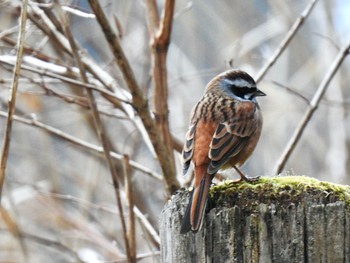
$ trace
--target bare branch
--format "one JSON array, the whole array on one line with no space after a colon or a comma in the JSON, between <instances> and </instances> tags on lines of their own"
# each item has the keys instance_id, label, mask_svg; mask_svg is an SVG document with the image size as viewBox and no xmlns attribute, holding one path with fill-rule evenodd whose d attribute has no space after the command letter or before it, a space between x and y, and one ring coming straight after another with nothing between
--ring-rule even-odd
<instances>
[{"instance_id":1,"label":"bare branch","mask_svg":"<svg viewBox=\"0 0 350 263\"><path fill-rule=\"evenodd\" d=\"M94 0L89 0L90 5L104 33L106 39L112 51L118 65L123 75L123 77L132 95L133 106L139 115L144 125L156 152L162 169L166 184L168 193L174 193L179 187L179 183L176 178L172 155L170 157L168 154L166 142L163 141L159 135L159 131L156 126L155 122L151 116L147 100L138 86L134 74L124 53L120 45L119 41L101 7L98 1Z\"/></svg>"},{"instance_id":2,"label":"bare branch","mask_svg":"<svg viewBox=\"0 0 350 263\"><path fill-rule=\"evenodd\" d=\"M293 38L311 12L318 0L312 0L309 4L294 23L281 43L277 49L266 64L264 66L257 75L256 79L256 83L259 83L266 74L268 71L274 64L287 47L290 42Z\"/></svg>"},{"instance_id":3,"label":"bare branch","mask_svg":"<svg viewBox=\"0 0 350 263\"><path fill-rule=\"evenodd\" d=\"M155 0L147 0L145 1L146 5L148 18L147 20L148 24L149 34L151 35L155 34L159 24L159 16L157 6L157 4Z\"/></svg>"},{"instance_id":4,"label":"bare branch","mask_svg":"<svg viewBox=\"0 0 350 263\"><path fill-rule=\"evenodd\" d=\"M139 116L133 116L134 109L127 105L120 105L128 114L131 119L133 119L135 124L142 136L147 146L154 157L158 157L163 171L167 171L166 165L167 161L167 157L165 153L162 149L163 145L158 135L155 124L154 125L147 102L142 93L139 89L137 98L132 100L134 105L138 102L136 110L139 114ZM68 55L72 56L71 48L67 39L61 32L61 25L56 23L56 18L46 10L46 13L35 5L31 5L28 11L29 19L51 39L53 44L59 47L58 50L66 52ZM90 72L93 76L109 90L114 92L119 96L124 90L116 88L114 78L107 72L97 65L95 61L90 58L87 54L83 53L81 54L81 60L86 70ZM120 106L118 100L115 100L111 97L105 97L118 108ZM175 182L175 186L167 188L178 188L179 186L178 182ZM18 6L17 2L10 2L14 7ZM110 33L114 34L110 26ZM154 149L158 150L157 155ZM50 19L46 14L50 14ZM163 172L164 174L168 174L167 172ZM172 182L167 183L171 185ZM128 64L127 60L124 61ZM135 80L134 76L131 77ZM137 86L136 81L134 82Z\"/></svg>"},{"instance_id":5,"label":"bare branch","mask_svg":"<svg viewBox=\"0 0 350 263\"><path fill-rule=\"evenodd\" d=\"M175 0L166 0L164 6L163 12L159 27L159 30L157 34L157 39L158 45L165 47L163 48L168 48L168 47L170 40L172 25L174 13L175 4Z\"/></svg>"},{"instance_id":6,"label":"bare branch","mask_svg":"<svg viewBox=\"0 0 350 263\"><path fill-rule=\"evenodd\" d=\"M284 85L275 81L271 81L271 83L273 83L275 85L285 89L289 92L298 97L304 101L308 104L310 103L310 100L306 97L300 93L291 88Z\"/></svg>"},{"instance_id":7,"label":"bare branch","mask_svg":"<svg viewBox=\"0 0 350 263\"><path fill-rule=\"evenodd\" d=\"M285 165L289 158L295 147L302 135L302 134L311 118L313 114L316 110L330 82L340 67L345 58L349 54L350 46L350 42L348 42L340 51L334 61L329 70L323 79L310 103L308 108L290 140L287 145L284 151L277 162L276 166L274 170L274 174L279 174L283 170Z\"/></svg>"},{"instance_id":8,"label":"bare branch","mask_svg":"<svg viewBox=\"0 0 350 263\"><path fill-rule=\"evenodd\" d=\"M125 185L126 201L128 208L129 211L128 216L128 229L127 233L130 251L130 259L129 257L130 262L136 262L136 249L135 230L135 226L134 207L133 194L131 176L129 161L129 157L126 155L124 155L124 165Z\"/></svg>"},{"instance_id":9,"label":"bare branch","mask_svg":"<svg viewBox=\"0 0 350 263\"><path fill-rule=\"evenodd\" d=\"M54 193L48 193L40 191L39 193L43 195L48 195L52 197L70 201L78 203L81 205L87 206L90 208L101 210L109 213L113 213L115 214L117 213L116 209L96 204L95 204L74 196ZM140 223L147 231L146 233L150 236L152 242L158 249L160 244L160 239L158 234L151 224L148 220L146 216L141 212L137 206L134 206L133 211L135 215Z\"/></svg>"},{"instance_id":10,"label":"bare branch","mask_svg":"<svg viewBox=\"0 0 350 263\"><path fill-rule=\"evenodd\" d=\"M5 128L5 135L3 141L3 145L0 162L0 202L2 195L2 191L5 178L5 174L9 152L13 119L15 108L16 102L16 98L18 83L20 77L20 73L23 54L23 47L24 43L25 29L27 17L27 10L28 0L24 0L22 4L21 10L20 29L18 36L18 40L17 45L18 49L17 53L16 64L14 68L13 77L13 82L11 86L11 96L9 100L8 115Z\"/></svg>"},{"instance_id":11,"label":"bare branch","mask_svg":"<svg viewBox=\"0 0 350 263\"><path fill-rule=\"evenodd\" d=\"M102 147L92 144L75 137L64 132L51 126L45 124L35 119L29 119L21 117L14 115L13 120L20 122L24 124L40 128L47 132L74 144L101 154L103 153ZM162 181L163 177L159 174L144 166L130 159L130 166L137 170L138 170L158 180ZM117 160L122 160L123 156L115 152L111 152L111 157ZM0 116L7 118L8 114L0 110Z\"/></svg>"},{"instance_id":12,"label":"bare branch","mask_svg":"<svg viewBox=\"0 0 350 263\"><path fill-rule=\"evenodd\" d=\"M173 149L178 152L181 153L182 151L183 146L183 142L178 139L172 135L172 141Z\"/></svg>"},{"instance_id":13,"label":"bare branch","mask_svg":"<svg viewBox=\"0 0 350 263\"><path fill-rule=\"evenodd\" d=\"M44 66L40 67L40 64L37 64L38 67L32 67L24 64L20 65L22 70L27 70L31 72L37 73L42 76L46 76L60 80L71 85L84 88L97 91L107 99L110 101L114 101L117 100L129 104L130 102L119 97L114 93L108 90L102 88L95 84L94 85L80 81L75 79L71 77L73 76L68 77L64 75L70 73L75 70L72 68L70 72L69 69L62 66L58 66L54 64L46 62L40 62L40 60L36 60L30 59L30 61L34 66L36 62L41 63L45 63ZM15 62L13 56L3 55L2 57L0 54L0 63L7 65L13 66ZM28 62L27 57L23 57L23 62ZM76 73L80 73L79 69ZM52 69L49 72L48 69Z\"/></svg>"},{"instance_id":14,"label":"bare branch","mask_svg":"<svg viewBox=\"0 0 350 263\"><path fill-rule=\"evenodd\" d=\"M75 262L83 262L79 257L76 252L71 249L67 246L57 241L53 240L43 237L33 234L27 233L22 231L19 233L22 238L27 239L42 245L46 247L51 247L49 248L55 249L61 252L69 255L73 258L74 258Z\"/></svg>"},{"instance_id":15,"label":"bare branch","mask_svg":"<svg viewBox=\"0 0 350 263\"><path fill-rule=\"evenodd\" d=\"M160 245L160 238L158 233L157 232L150 223L147 218L138 208L139 207L134 206L134 212L143 226L144 226L151 238L151 240L155 246L159 247Z\"/></svg>"},{"instance_id":16,"label":"bare branch","mask_svg":"<svg viewBox=\"0 0 350 263\"><path fill-rule=\"evenodd\" d=\"M18 240L21 252L22 252L24 258L28 258L28 256L27 249L20 233L20 231L19 227L17 223L3 206L0 206L0 215L3 221L7 227L7 230Z\"/></svg>"},{"instance_id":17,"label":"bare branch","mask_svg":"<svg viewBox=\"0 0 350 263\"><path fill-rule=\"evenodd\" d=\"M175 3L173 0L165 1L164 7L161 20L156 25L155 23L158 17L155 1L149 0L147 3L148 11L147 9L148 25L151 39L150 46L151 44L152 75L152 79L154 87L153 92L153 110L157 126L166 148L166 153L169 159L167 181L174 181L177 179L173 176L176 175L173 148L173 142L169 126L168 92L167 73L166 61L168 48L170 41L171 30Z\"/></svg>"}]
</instances>

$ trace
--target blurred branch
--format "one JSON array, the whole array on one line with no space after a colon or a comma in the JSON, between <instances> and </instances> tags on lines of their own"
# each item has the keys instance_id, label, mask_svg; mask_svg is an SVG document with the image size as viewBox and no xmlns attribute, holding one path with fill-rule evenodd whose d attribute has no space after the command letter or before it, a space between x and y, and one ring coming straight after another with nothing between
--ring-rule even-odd
<instances>
[{"instance_id":1,"label":"blurred branch","mask_svg":"<svg viewBox=\"0 0 350 263\"><path fill-rule=\"evenodd\" d=\"M41 85L45 92L45 95L49 96L53 96L61 99L68 103L74 104L79 106L89 111L90 107L85 97L75 96L70 94L66 94L58 92L52 89L47 87L44 82ZM98 107L98 113L110 117L116 118L120 120L125 120L132 121L129 117L120 115L114 113L109 110L105 110Z\"/></svg>"},{"instance_id":2,"label":"blurred branch","mask_svg":"<svg viewBox=\"0 0 350 263\"><path fill-rule=\"evenodd\" d=\"M82 216L71 211L71 213L67 213L67 212L61 203L53 202L52 198L44 198L44 196L40 196L42 197L35 200L41 205L44 210L54 218L65 224L68 231L74 230L74 235L71 236L71 238L76 240L83 239L89 241L92 246L96 248L101 248L112 256L118 259L124 259L124 263L126 258L125 254L121 250L118 244L118 239L112 239L116 242L113 242L109 237L105 236L97 226L97 225L92 222L81 217Z\"/></svg>"},{"instance_id":3,"label":"blurred branch","mask_svg":"<svg viewBox=\"0 0 350 263\"><path fill-rule=\"evenodd\" d=\"M0 40L2 40L2 39L7 37L7 36L12 34L16 32L17 32L18 28L18 26L17 25L13 27L3 31L0 34Z\"/></svg>"},{"instance_id":4,"label":"blurred branch","mask_svg":"<svg viewBox=\"0 0 350 263\"><path fill-rule=\"evenodd\" d=\"M158 12L157 5L156 1L152 0L147 0L145 1L147 13L146 14L148 17L147 21L148 25L149 33L151 35L155 34L158 27L159 21L159 16Z\"/></svg>"},{"instance_id":5,"label":"blurred branch","mask_svg":"<svg viewBox=\"0 0 350 263\"><path fill-rule=\"evenodd\" d=\"M175 0L166 0L164 4L164 7L162 17L160 21L159 28L159 32L158 30L157 35L154 36L157 43L155 45L162 49L164 48L167 52L169 46L171 33L173 18L174 14Z\"/></svg>"},{"instance_id":6,"label":"blurred branch","mask_svg":"<svg viewBox=\"0 0 350 263\"><path fill-rule=\"evenodd\" d=\"M44 78L36 79L25 79L23 78L19 80L20 84L25 83L25 84L32 83L38 84L43 90L43 92L19 91L18 90L18 94L28 94L36 96L49 96L56 97L62 100L67 103L72 104L78 105L84 109L89 110L90 108L86 97L79 96L66 93L57 92L57 91L47 86L48 83L52 82L55 84L59 83L59 81L52 81L52 79L42 79ZM99 113L103 115L121 120L134 121L126 116L112 112L110 109L103 109L99 107ZM110 106L110 104L101 100L98 104L102 106ZM6 79L0 79L0 83L5 83L12 82L12 80Z\"/></svg>"},{"instance_id":7,"label":"blurred branch","mask_svg":"<svg viewBox=\"0 0 350 263\"><path fill-rule=\"evenodd\" d=\"M119 210L121 223L122 227L126 253L129 262L134 262L134 261L131 255L130 246L130 241L128 240L126 224L124 214L123 207L120 195L120 183L118 177L116 168L113 163L110 154L111 150L111 146L110 141L107 135L106 130L101 120L93 92L89 89L87 89L87 95L93 118L98 136L102 144L105 159L106 159L111 175L116 197L118 210ZM65 16L60 8L59 4L56 2L57 9L61 15L61 20L63 23L63 29L72 49L73 55L75 62L79 69L82 79L84 83L88 83L88 79L86 75L84 66L80 58L79 52L79 48L74 39Z\"/></svg>"},{"instance_id":8,"label":"blurred branch","mask_svg":"<svg viewBox=\"0 0 350 263\"><path fill-rule=\"evenodd\" d=\"M323 79L310 103L308 108L290 140L280 158L277 162L276 166L274 170L274 174L280 174L284 168L284 167L295 147L302 135L302 134L311 118L313 114L316 110L329 84L336 73L340 67L345 58L349 54L350 48L350 42L348 42L340 51L332 64L329 69L329 70Z\"/></svg>"},{"instance_id":9,"label":"blurred branch","mask_svg":"<svg viewBox=\"0 0 350 263\"><path fill-rule=\"evenodd\" d=\"M110 154L111 150L111 146L110 141L107 135L106 130L101 120L100 116L98 112L97 106L93 92L87 88L87 95L96 130L99 138L102 144L105 159L106 159L108 166L111 175L116 197L118 210L119 210L121 223L122 227L126 253L128 260L132 262L130 251L130 247L129 242L127 235L127 230L124 215L123 207L120 195L120 183L118 177L116 168L113 163ZM60 8L59 4L56 2L57 9L61 16L61 20L63 23L63 29L68 40L70 44L73 55L75 62L79 69L82 79L84 83L88 83L88 79L86 75L84 66L80 58L79 49L72 34L70 30L69 25L65 16Z\"/></svg>"},{"instance_id":10,"label":"blurred branch","mask_svg":"<svg viewBox=\"0 0 350 263\"><path fill-rule=\"evenodd\" d=\"M77 253L67 246L57 241L52 240L47 238L41 237L37 235L28 233L22 231L18 233L22 238L27 239L42 245L46 247L60 251L62 253L70 255L75 261L73 262L82 262Z\"/></svg>"},{"instance_id":11,"label":"blurred branch","mask_svg":"<svg viewBox=\"0 0 350 263\"><path fill-rule=\"evenodd\" d=\"M98 1L94 0L89 0L90 5L96 17L98 22L101 27L118 65L122 73L124 79L132 95L133 106L140 117L145 127L149 137L152 142L161 166L166 184L166 187L169 194L174 193L180 186L177 180L173 163L172 153L169 157L166 142L161 139L156 124L151 116L147 100L143 94L136 81L134 74L128 61L120 45L119 41L101 7Z\"/></svg>"},{"instance_id":12,"label":"blurred branch","mask_svg":"<svg viewBox=\"0 0 350 263\"><path fill-rule=\"evenodd\" d=\"M314 34L322 39L326 40L329 43L338 51L340 50L340 47L339 46L332 37L328 36L325 35L318 32L313 32L313 34Z\"/></svg>"},{"instance_id":13,"label":"blurred branch","mask_svg":"<svg viewBox=\"0 0 350 263\"><path fill-rule=\"evenodd\" d=\"M172 135L172 141L173 149L178 152L181 153L182 151L183 146L183 142L178 139Z\"/></svg>"},{"instance_id":14,"label":"blurred branch","mask_svg":"<svg viewBox=\"0 0 350 263\"><path fill-rule=\"evenodd\" d=\"M43 61L36 59L30 58L30 61L27 61L26 55L23 59L23 62L30 62L33 66L35 65L38 67L32 67L28 65L22 64L20 69L36 73L42 76L45 76L60 80L68 84L86 89L98 91L99 93L111 102L118 101L129 104L130 102L119 97L114 93L108 90L103 89L97 85L93 85L89 83L85 83L72 77L77 77L72 74L77 68L71 68L71 69L51 63ZM14 66L15 62L13 56L5 55L0 55L0 63L7 65ZM79 69L77 73L80 73Z\"/></svg>"},{"instance_id":15,"label":"blurred branch","mask_svg":"<svg viewBox=\"0 0 350 263\"><path fill-rule=\"evenodd\" d=\"M152 154L156 157L155 150L156 148L158 150L157 155L163 171L166 171L167 156L163 152L162 148L164 148L161 141L157 136L157 132L155 124L152 124L152 119L148 109L147 100L143 100L142 92L140 90L140 96L133 100L139 102L138 112L140 116L134 116L134 109L129 105L120 104L118 100L113 99L109 96L105 97L116 107L126 111L129 116L134 122L136 126L143 138L145 143ZM31 5L28 11L28 17L41 31L51 39L51 43L56 47L56 51L60 53L66 53L70 56L73 56L72 51L68 40L62 33L61 25L57 21L51 9L45 9L45 12L35 5ZM115 93L120 97L121 94L125 95L125 90L116 87L114 78L106 71L96 64L96 62L87 55L89 54L81 53L80 58L86 70L92 74L105 88ZM15 8L18 8L19 4L13 0L11 3Z\"/></svg>"},{"instance_id":16,"label":"blurred branch","mask_svg":"<svg viewBox=\"0 0 350 263\"><path fill-rule=\"evenodd\" d=\"M160 238L157 232L148 220L146 216L140 211L138 207L134 206L133 211L138 220L141 225L146 231L147 237L148 235L151 240L153 245L159 249L160 243ZM85 205L91 208L106 211L106 212L116 214L117 212L116 210L108 207L95 204L92 203L82 199L69 195L65 195L61 194L53 193L40 192L41 194L46 195L64 200L72 201L77 203L81 205Z\"/></svg>"},{"instance_id":17,"label":"blurred branch","mask_svg":"<svg viewBox=\"0 0 350 263\"><path fill-rule=\"evenodd\" d=\"M269 60L258 73L256 79L256 83L259 83L266 74L268 71L274 64L286 48L295 35L311 12L318 0L312 0L309 4L294 23L281 43Z\"/></svg>"},{"instance_id":18,"label":"blurred branch","mask_svg":"<svg viewBox=\"0 0 350 263\"><path fill-rule=\"evenodd\" d=\"M128 155L124 155L124 160L123 164L124 164L125 187L126 201L128 208L129 213L128 214L128 226L127 235L129 244L130 252L130 259L129 257L130 262L134 262L136 263L136 249L135 228L134 206L133 196L133 193L131 175Z\"/></svg>"},{"instance_id":19,"label":"blurred branch","mask_svg":"<svg viewBox=\"0 0 350 263\"><path fill-rule=\"evenodd\" d=\"M68 40L62 33L61 26L59 22L57 25L57 20L47 8L45 12L35 5L31 5L31 7L29 10L29 19L41 30L51 39L53 44L59 47L58 50L66 52L68 55L73 56L73 54ZM105 71L98 66L87 54L81 53L80 58L86 70L88 71L105 86L108 90L116 92L116 89L114 89L114 79ZM120 106L117 102L116 106Z\"/></svg>"},{"instance_id":20,"label":"blurred branch","mask_svg":"<svg viewBox=\"0 0 350 263\"><path fill-rule=\"evenodd\" d=\"M7 230L18 240L20 248L21 251L24 259L28 259L28 256L27 249L24 242L20 232L20 230L17 223L11 216L5 208L1 205L0 206L0 215L2 219L2 220L7 227Z\"/></svg>"},{"instance_id":21,"label":"blurred branch","mask_svg":"<svg viewBox=\"0 0 350 263\"><path fill-rule=\"evenodd\" d=\"M166 148L166 153L169 159L168 168L168 173L176 175L173 148L173 142L169 126L168 92L168 85L166 61L167 61L167 53L170 40L171 31L173 18L175 2L174 0L169 0L165 1L162 16L160 22L157 8L156 1L152 0L147 0L147 15L148 25L151 39L150 44L151 48L152 78L154 87L153 92L153 110L157 126Z\"/></svg>"},{"instance_id":22,"label":"blurred branch","mask_svg":"<svg viewBox=\"0 0 350 263\"><path fill-rule=\"evenodd\" d=\"M160 247L160 238L158 233L151 224L148 220L146 216L137 208L139 207L134 206L134 212L141 224L147 231L147 232L149 235L153 244L158 248Z\"/></svg>"},{"instance_id":23,"label":"blurred branch","mask_svg":"<svg viewBox=\"0 0 350 263\"><path fill-rule=\"evenodd\" d=\"M45 124L35 119L30 119L21 117L14 115L13 120L20 122L24 124L40 128L47 132L48 132L56 136L69 142L74 144L101 154L103 153L103 148L87 142L78 138L77 138L51 126ZM144 166L130 159L130 166L158 180L162 181L163 177L159 174ZM115 152L111 152L111 157L118 160L122 160L123 156ZM0 110L0 116L7 118L8 114Z\"/></svg>"},{"instance_id":24,"label":"blurred branch","mask_svg":"<svg viewBox=\"0 0 350 263\"><path fill-rule=\"evenodd\" d=\"M23 52L23 45L24 41L25 31L27 16L27 10L28 0L24 0L21 7L21 14L18 38L17 45L18 50L17 51L17 55L16 62L13 73L13 81L11 87L11 96L8 103L9 107L8 108L8 115L5 128L5 134L3 140L3 146L1 154L0 165L0 201L1 203L2 191L5 178L5 174L9 151L11 136L13 118L15 109L16 101L16 96L20 74Z\"/></svg>"},{"instance_id":25,"label":"blurred branch","mask_svg":"<svg viewBox=\"0 0 350 263\"><path fill-rule=\"evenodd\" d=\"M271 83L272 83L277 86L285 89L289 92L298 97L304 101L308 104L310 103L310 100L306 97L293 89L289 87L277 82L272 80Z\"/></svg>"},{"instance_id":26,"label":"blurred branch","mask_svg":"<svg viewBox=\"0 0 350 263\"><path fill-rule=\"evenodd\" d=\"M90 208L92 208L105 211L109 213L113 213L116 214L117 212L116 210L108 207L92 203L74 196L70 195L66 195L54 193L48 193L40 191L40 194L47 195L64 200L72 201L77 203L81 205L85 205L89 207ZM160 244L160 240L159 236L157 232L148 220L146 216L140 211L138 207L134 206L133 211L140 223L147 231L147 233L150 237L153 244L154 244L158 249Z\"/></svg>"}]
</instances>

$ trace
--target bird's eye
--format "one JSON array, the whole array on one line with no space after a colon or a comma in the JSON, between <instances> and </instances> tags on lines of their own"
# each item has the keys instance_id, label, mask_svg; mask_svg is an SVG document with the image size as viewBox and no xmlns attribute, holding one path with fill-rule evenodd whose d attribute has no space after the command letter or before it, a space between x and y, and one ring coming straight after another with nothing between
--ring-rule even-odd
<instances>
[{"instance_id":1,"label":"bird's eye","mask_svg":"<svg viewBox=\"0 0 350 263\"><path fill-rule=\"evenodd\" d=\"M246 97L245 95L249 94L253 94L257 90L254 86L253 88L244 86L244 87L231 86L231 90L234 94L235 95L241 98L246 99Z\"/></svg>"}]
</instances>

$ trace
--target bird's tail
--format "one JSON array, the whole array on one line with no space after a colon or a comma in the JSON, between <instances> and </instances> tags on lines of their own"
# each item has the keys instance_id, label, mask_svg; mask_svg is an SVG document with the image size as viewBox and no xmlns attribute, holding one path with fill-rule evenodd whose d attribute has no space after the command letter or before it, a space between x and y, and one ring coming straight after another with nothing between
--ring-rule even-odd
<instances>
[{"instance_id":1,"label":"bird's tail","mask_svg":"<svg viewBox=\"0 0 350 263\"><path fill-rule=\"evenodd\" d=\"M212 179L212 175L206 174L201 180L199 186L194 188L191 192L189 203L186 210L182 223L180 232L185 233L189 231L196 232L200 229L203 221L203 217L206 207L207 200L208 198L208 194Z\"/></svg>"}]
</instances>

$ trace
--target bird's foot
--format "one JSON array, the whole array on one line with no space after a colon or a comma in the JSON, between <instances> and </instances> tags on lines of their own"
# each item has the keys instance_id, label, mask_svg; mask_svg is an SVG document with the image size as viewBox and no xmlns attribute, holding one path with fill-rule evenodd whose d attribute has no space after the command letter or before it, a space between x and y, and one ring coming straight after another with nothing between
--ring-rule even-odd
<instances>
[{"instance_id":1,"label":"bird's foot","mask_svg":"<svg viewBox=\"0 0 350 263\"><path fill-rule=\"evenodd\" d=\"M259 180L260 178L260 176L248 177L244 175L242 175L240 180L242 181L251 182L255 182Z\"/></svg>"},{"instance_id":2,"label":"bird's foot","mask_svg":"<svg viewBox=\"0 0 350 263\"><path fill-rule=\"evenodd\" d=\"M256 182L260 179L260 176L250 177L248 177L244 175L245 176L242 176L238 179L234 180L230 180L231 185L232 184L236 184L239 183L243 181L251 183Z\"/></svg>"},{"instance_id":3,"label":"bird's foot","mask_svg":"<svg viewBox=\"0 0 350 263\"><path fill-rule=\"evenodd\" d=\"M250 177L248 177L242 173L235 165L234 168L240 176L240 179L233 181L233 183L238 183L242 181L250 182L250 183L258 181L260 178L260 176Z\"/></svg>"}]
</instances>

